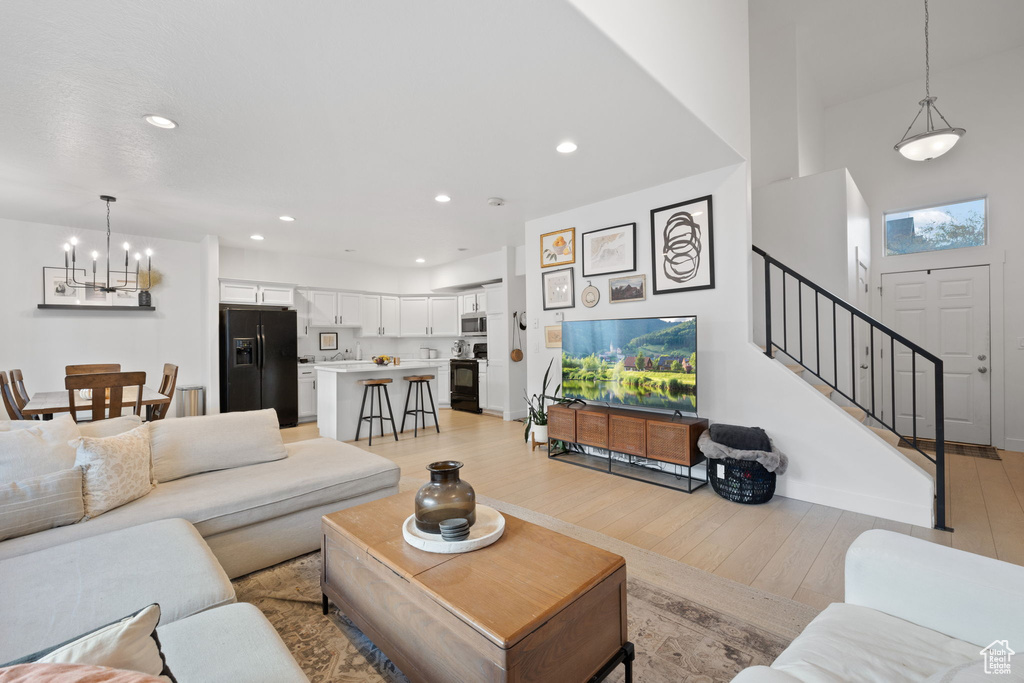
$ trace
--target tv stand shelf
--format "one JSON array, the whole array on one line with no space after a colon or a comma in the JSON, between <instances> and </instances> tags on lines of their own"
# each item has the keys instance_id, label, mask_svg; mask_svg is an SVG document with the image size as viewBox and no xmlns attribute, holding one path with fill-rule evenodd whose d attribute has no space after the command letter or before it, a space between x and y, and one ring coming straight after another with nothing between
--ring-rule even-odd
<instances>
[{"instance_id":1,"label":"tv stand shelf","mask_svg":"<svg viewBox=\"0 0 1024 683\"><path fill-rule=\"evenodd\" d=\"M706 459L696 446L697 439L708 427L707 419L679 417L657 413L572 403L567 405L553 405L548 408L548 452L550 458L557 458L573 464L690 493L707 484L706 480L693 480L691 469ZM555 452L551 447L553 440L607 451L607 457L565 449ZM677 485L681 480L686 480L686 486Z\"/></svg>"}]
</instances>

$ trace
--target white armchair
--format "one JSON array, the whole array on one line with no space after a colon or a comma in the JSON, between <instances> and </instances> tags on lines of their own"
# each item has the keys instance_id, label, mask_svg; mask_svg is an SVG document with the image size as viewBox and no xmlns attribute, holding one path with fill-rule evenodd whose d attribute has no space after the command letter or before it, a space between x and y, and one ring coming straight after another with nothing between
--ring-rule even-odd
<instances>
[{"instance_id":1,"label":"white armchair","mask_svg":"<svg viewBox=\"0 0 1024 683\"><path fill-rule=\"evenodd\" d=\"M818 615L770 667L749 667L733 680L739 683L792 683L796 681L921 681L958 667L969 666L971 672L982 664L981 650L997 639L1024 653L1024 567L968 553L889 531L873 530L863 533L850 547L846 555L845 602L832 604ZM1022 653L1018 672L1024 672L1024 657Z\"/></svg>"}]
</instances>

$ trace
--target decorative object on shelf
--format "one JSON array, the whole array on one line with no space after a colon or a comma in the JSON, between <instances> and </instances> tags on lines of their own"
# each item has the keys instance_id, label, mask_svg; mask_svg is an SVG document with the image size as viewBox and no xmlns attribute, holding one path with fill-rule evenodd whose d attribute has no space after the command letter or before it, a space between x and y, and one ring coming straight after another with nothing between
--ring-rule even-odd
<instances>
[{"instance_id":1,"label":"decorative object on shelf","mask_svg":"<svg viewBox=\"0 0 1024 683\"><path fill-rule=\"evenodd\" d=\"M320 350L338 350L338 334L335 332L321 332L319 335Z\"/></svg>"},{"instance_id":2,"label":"decorative object on shelf","mask_svg":"<svg viewBox=\"0 0 1024 683\"><path fill-rule=\"evenodd\" d=\"M465 518L471 527L476 523L476 503L474 490L470 484L460 479L460 471L464 464L456 461L439 461L426 466L432 479L420 488L415 497L415 526L418 530L432 534L440 534L440 523L446 519Z\"/></svg>"},{"instance_id":3,"label":"decorative object on shelf","mask_svg":"<svg viewBox=\"0 0 1024 683\"><path fill-rule=\"evenodd\" d=\"M410 515L402 525L402 534L405 541L415 548L429 552L444 554L453 554L469 552L491 545L502 537L505 526L505 519L497 510L481 504L476 506L476 522L468 531L468 536L460 541L446 541L442 534L436 534L423 531L417 527L415 515Z\"/></svg>"},{"instance_id":4,"label":"decorative object on shelf","mask_svg":"<svg viewBox=\"0 0 1024 683\"><path fill-rule=\"evenodd\" d=\"M573 269L571 267L554 271L542 272L543 310L570 308L575 306Z\"/></svg>"},{"instance_id":5,"label":"decorative object on shelf","mask_svg":"<svg viewBox=\"0 0 1024 683\"><path fill-rule=\"evenodd\" d=\"M655 294L714 288L714 267L712 195L702 197L651 210L653 285Z\"/></svg>"},{"instance_id":6,"label":"decorative object on shelf","mask_svg":"<svg viewBox=\"0 0 1024 683\"><path fill-rule=\"evenodd\" d=\"M749 428L717 424L698 438L697 446L708 459L708 480L719 495L731 501L744 504L760 504L769 501L775 493L777 475L784 474L788 465L788 459L771 441L761 428Z\"/></svg>"},{"instance_id":7,"label":"decorative object on shelf","mask_svg":"<svg viewBox=\"0 0 1024 683\"><path fill-rule=\"evenodd\" d=\"M136 293L145 288L140 287L140 270L142 253L134 253L134 269L131 268L131 254L129 242L124 242L124 271L112 267L110 246L111 238L110 204L117 201L115 197L101 194L100 199L106 203L106 235L105 278L101 281L97 279L97 264L99 257L99 251L91 251L91 280L87 280L88 274L85 268L77 268L77 252L78 240L74 237L64 244L63 293L65 299L91 299L91 303L76 305L119 305L109 297L105 303L98 303L101 294ZM55 295L60 296L55 283L47 280L45 271L54 269L44 269L44 289L53 287ZM147 274L152 270L152 250L147 248ZM78 273L82 274L82 282L78 278ZM44 304L47 299L44 293ZM66 305L71 301L64 301Z\"/></svg>"},{"instance_id":8,"label":"decorative object on shelf","mask_svg":"<svg viewBox=\"0 0 1024 683\"><path fill-rule=\"evenodd\" d=\"M575 228L566 229L543 234L540 238L541 262L541 267L545 268L554 266L571 264L575 262Z\"/></svg>"},{"instance_id":9,"label":"decorative object on shelf","mask_svg":"<svg viewBox=\"0 0 1024 683\"><path fill-rule=\"evenodd\" d=\"M585 307L592 308L600 301L600 291L588 281L588 286L581 291L581 301Z\"/></svg>"},{"instance_id":10,"label":"decorative object on shelf","mask_svg":"<svg viewBox=\"0 0 1024 683\"><path fill-rule=\"evenodd\" d=\"M636 222L592 231L582 234L582 276L588 277L636 271Z\"/></svg>"},{"instance_id":11,"label":"decorative object on shelf","mask_svg":"<svg viewBox=\"0 0 1024 683\"><path fill-rule=\"evenodd\" d=\"M557 396L561 388L560 383L551 394L547 393L550 383L550 375L554 359L551 359L543 377L541 393L530 396L524 393L528 408L528 414L525 422L524 441L529 441L532 434L534 443L547 443L547 425L548 421L547 408L547 402L559 403L563 401Z\"/></svg>"},{"instance_id":12,"label":"decorative object on shelf","mask_svg":"<svg viewBox=\"0 0 1024 683\"><path fill-rule=\"evenodd\" d=\"M609 279L609 302L616 303L635 301L641 301L646 299L646 275L634 275L617 278L613 278Z\"/></svg>"},{"instance_id":13,"label":"decorative object on shelf","mask_svg":"<svg viewBox=\"0 0 1024 683\"><path fill-rule=\"evenodd\" d=\"M555 325L551 326L545 326L544 330L545 342L545 348L560 348L562 345L562 329L561 325Z\"/></svg>"},{"instance_id":14,"label":"decorative object on shelf","mask_svg":"<svg viewBox=\"0 0 1024 683\"><path fill-rule=\"evenodd\" d=\"M392 363L394 359L390 356L386 355L382 355L380 356L374 356L370 359L379 366L386 366Z\"/></svg>"},{"instance_id":15,"label":"decorative object on shelf","mask_svg":"<svg viewBox=\"0 0 1024 683\"><path fill-rule=\"evenodd\" d=\"M965 133L965 129L951 126L935 105L937 98L930 95L929 24L928 0L924 0L925 18L924 26L925 46L925 75L926 97L919 102L919 111L899 142L893 148L906 158L915 161L927 161L943 155L951 149ZM909 137L911 130L921 115L925 111L925 131ZM935 129L932 114L933 110L947 127L939 129Z\"/></svg>"}]
</instances>

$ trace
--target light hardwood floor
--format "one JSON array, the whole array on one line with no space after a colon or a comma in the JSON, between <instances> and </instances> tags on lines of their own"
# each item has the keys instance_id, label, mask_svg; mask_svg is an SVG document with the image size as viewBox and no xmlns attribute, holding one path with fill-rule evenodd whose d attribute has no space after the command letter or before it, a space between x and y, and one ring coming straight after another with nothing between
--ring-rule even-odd
<instances>
[{"instance_id":1,"label":"light hardwood floor","mask_svg":"<svg viewBox=\"0 0 1024 683\"><path fill-rule=\"evenodd\" d=\"M410 428L396 443L390 435L375 439L371 448L363 438L357 445L395 461L404 475L427 481L426 465L436 460L455 459L465 463L464 476L479 493L586 527L741 583L818 607L843 599L843 561L847 547L864 529L883 528L1024 565L1024 454L1002 450L1000 461L949 455L951 534L782 497L760 506L744 506L721 499L707 486L690 495L548 459L544 450L523 443L523 424L443 409L440 413L441 434L427 430L414 439ZM318 436L314 422L281 432L287 442Z\"/></svg>"}]
</instances>

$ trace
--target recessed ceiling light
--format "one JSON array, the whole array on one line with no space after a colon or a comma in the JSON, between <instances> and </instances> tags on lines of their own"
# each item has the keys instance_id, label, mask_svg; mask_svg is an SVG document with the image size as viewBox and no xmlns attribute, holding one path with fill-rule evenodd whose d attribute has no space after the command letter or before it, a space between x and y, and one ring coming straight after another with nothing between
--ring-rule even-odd
<instances>
[{"instance_id":1,"label":"recessed ceiling light","mask_svg":"<svg viewBox=\"0 0 1024 683\"><path fill-rule=\"evenodd\" d=\"M425 263L425 259L423 258L419 258L415 259L416 263Z\"/></svg>"},{"instance_id":2,"label":"recessed ceiling light","mask_svg":"<svg viewBox=\"0 0 1024 683\"><path fill-rule=\"evenodd\" d=\"M568 154L574 152L578 149L577 145L573 142L569 141L565 141L556 146L556 151L563 154Z\"/></svg>"},{"instance_id":3,"label":"recessed ceiling light","mask_svg":"<svg viewBox=\"0 0 1024 683\"><path fill-rule=\"evenodd\" d=\"M260 241L264 240L263 236L258 234L254 234L249 237L253 240Z\"/></svg>"},{"instance_id":4,"label":"recessed ceiling light","mask_svg":"<svg viewBox=\"0 0 1024 683\"><path fill-rule=\"evenodd\" d=\"M286 222L294 222L295 218L291 216L283 215L279 217L280 220Z\"/></svg>"},{"instance_id":5,"label":"recessed ceiling light","mask_svg":"<svg viewBox=\"0 0 1024 683\"><path fill-rule=\"evenodd\" d=\"M176 128L178 124L172 120L162 116L156 115L144 115L144 120L152 125L160 128L169 129Z\"/></svg>"},{"instance_id":6,"label":"recessed ceiling light","mask_svg":"<svg viewBox=\"0 0 1024 683\"><path fill-rule=\"evenodd\" d=\"M468 251L468 248L462 247L456 249L461 252Z\"/></svg>"},{"instance_id":7,"label":"recessed ceiling light","mask_svg":"<svg viewBox=\"0 0 1024 683\"><path fill-rule=\"evenodd\" d=\"M435 197L435 201L442 203L446 203L451 201L451 197L445 194L440 194Z\"/></svg>"},{"instance_id":8,"label":"recessed ceiling light","mask_svg":"<svg viewBox=\"0 0 1024 683\"><path fill-rule=\"evenodd\" d=\"M357 251L355 250L357 249L353 249L349 248L350 249L345 249L345 252L350 253Z\"/></svg>"}]
</instances>

